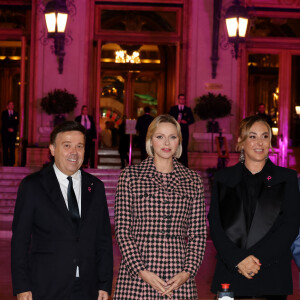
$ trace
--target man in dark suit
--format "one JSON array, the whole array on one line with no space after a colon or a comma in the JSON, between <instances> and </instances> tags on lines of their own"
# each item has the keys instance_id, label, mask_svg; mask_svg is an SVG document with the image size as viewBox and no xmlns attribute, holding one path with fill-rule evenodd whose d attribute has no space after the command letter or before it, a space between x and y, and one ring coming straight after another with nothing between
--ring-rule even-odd
<instances>
[{"instance_id":1,"label":"man in dark suit","mask_svg":"<svg viewBox=\"0 0 300 300\"><path fill-rule=\"evenodd\" d=\"M57 126L51 134L50 150L55 162L51 165L25 178L20 185L16 202L12 231L11 256L13 293L20 300L106 300L111 291L113 271L112 245L110 224L104 186L100 180L80 169L84 158L85 129L82 125L74 121L67 121Z\"/></svg>"},{"instance_id":2,"label":"man in dark suit","mask_svg":"<svg viewBox=\"0 0 300 300\"><path fill-rule=\"evenodd\" d=\"M260 103L258 107L257 115L259 116L267 122L272 129L273 125L273 122L270 116L271 115L266 114L265 109L265 105L264 103Z\"/></svg>"},{"instance_id":3,"label":"man in dark suit","mask_svg":"<svg viewBox=\"0 0 300 300\"><path fill-rule=\"evenodd\" d=\"M80 115L75 118L75 121L79 123L83 126L85 127L86 131L85 152L83 165L86 167L88 166L91 155L92 149L93 149L93 145L96 139L96 129L94 121L92 117L93 116L88 115L88 106L84 105L81 110L81 115ZM90 165L90 166L94 167L94 161L92 158Z\"/></svg>"},{"instance_id":4,"label":"man in dark suit","mask_svg":"<svg viewBox=\"0 0 300 300\"><path fill-rule=\"evenodd\" d=\"M138 117L135 129L138 131L139 135L139 143L141 154L141 160L143 160L147 158L146 147L146 137L149 125L150 125L154 118L150 115L150 110L151 110L149 106L145 106L147 107L144 107L144 115Z\"/></svg>"},{"instance_id":5,"label":"man in dark suit","mask_svg":"<svg viewBox=\"0 0 300 300\"><path fill-rule=\"evenodd\" d=\"M171 107L169 114L171 115L177 120L181 127L182 137L182 154L179 160L182 164L188 167L188 154L189 132L189 125L193 124L194 122L194 117L192 112L190 108L185 105L186 101L185 96L184 94L179 94L178 97L178 105Z\"/></svg>"},{"instance_id":6,"label":"man in dark suit","mask_svg":"<svg viewBox=\"0 0 300 300\"><path fill-rule=\"evenodd\" d=\"M7 109L2 112L2 133L3 155L3 165L6 166L13 166L15 162L15 144L16 140L19 121L19 117L17 112L15 111L14 110L14 104L11 100L7 104Z\"/></svg>"}]
</instances>

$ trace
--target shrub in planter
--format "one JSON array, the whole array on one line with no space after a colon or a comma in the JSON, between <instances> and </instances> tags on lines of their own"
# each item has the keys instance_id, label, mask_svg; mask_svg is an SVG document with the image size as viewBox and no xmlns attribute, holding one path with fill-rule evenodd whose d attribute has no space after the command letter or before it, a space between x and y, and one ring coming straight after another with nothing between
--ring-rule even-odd
<instances>
[{"instance_id":1,"label":"shrub in planter","mask_svg":"<svg viewBox=\"0 0 300 300\"><path fill-rule=\"evenodd\" d=\"M232 101L228 99L226 95L209 93L201 96L195 99L196 105L194 109L194 113L202 120L209 120L207 123L207 132L212 132L212 144L213 142L213 133L219 132L219 123L214 119L226 117L231 114ZM213 143L212 146L213 149Z\"/></svg>"},{"instance_id":2,"label":"shrub in planter","mask_svg":"<svg viewBox=\"0 0 300 300\"><path fill-rule=\"evenodd\" d=\"M41 106L44 111L49 115L53 114L55 116L54 119L54 125L56 125L65 121L65 117L64 114L73 111L74 109L77 105L78 101L77 97L73 94L69 93L66 89L53 89L55 90L49 92L46 96L42 98L41 102Z\"/></svg>"}]
</instances>

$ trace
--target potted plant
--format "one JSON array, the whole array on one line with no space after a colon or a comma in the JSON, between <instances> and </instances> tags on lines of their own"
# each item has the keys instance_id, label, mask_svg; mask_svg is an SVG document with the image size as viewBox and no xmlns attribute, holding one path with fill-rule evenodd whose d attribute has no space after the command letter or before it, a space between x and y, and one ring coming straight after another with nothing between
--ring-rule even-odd
<instances>
[{"instance_id":1,"label":"potted plant","mask_svg":"<svg viewBox=\"0 0 300 300\"><path fill-rule=\"evenodd\" d=\"M41 102L41 106L44 111L49 115L53 114L54 116L54 120L53 122L54 126L55 126L65 121L66 119L64 114L68 113L74 110L74 109L77 105L78 101L77 97L73 94L69 93L66 89L53 89L55 90L49 92L46 96L42 98Z\"/></svg>"},{"instance_id":2,"label":"potted plant","mask_svg":"<svg viewBox=\"0 0 300 300\"><path fill-rule=\"evenodd\" d=\"M196 105L194 109L194 113L202 120L209 120L207 123L207 132L212 132L212 144L213 142L213 133L219 132L219 123L214 119L221 118L228 116L231 113L232 101L228 99L226 95L209 93L201 96L195 99Z\"/></svg>"}]
</instances>

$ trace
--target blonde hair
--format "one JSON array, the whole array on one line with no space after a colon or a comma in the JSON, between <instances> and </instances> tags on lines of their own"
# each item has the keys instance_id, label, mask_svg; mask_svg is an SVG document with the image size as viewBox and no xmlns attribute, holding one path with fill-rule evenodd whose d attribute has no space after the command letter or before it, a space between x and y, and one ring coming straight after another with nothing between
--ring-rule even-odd
<instances>
[{"instance_id":1,"label":"blonde hair","mask_svg":"<svg viewBox=\"0 0 300 300\"><path fill-rule=\"evenodd\" d=\"M272 150L271 141L272 135L272 131L270 126L266 121L265 119L258 115L255 115L247 117L241 121L239 131L239 140L236 146L236 149L237 151L241 151L243 143L245 142L249 135L250 129L256 122L262 122L267 128L269 133L270 141L270 147Z\"/></svg>"},{"instance_id":2,"label":"blonde hair","mask_svg":"<svg viewBox=\"0 0 300 300\"><path fill-rule=\"evenodd\" d=\"M153 120L149 126L147 133L146 140L146 149L147 153L150 157L154 157L154 150L151 143L152 138L158 126L162 123L168 123L172 124L176 127L178 138L179 136L179 144L174 156L177 158L181 157L182 151L182 137L180 124L175 120L175 118L170 115L166 114L165 114L157 116L157 117Z\"/></svg>"}]
</instances>

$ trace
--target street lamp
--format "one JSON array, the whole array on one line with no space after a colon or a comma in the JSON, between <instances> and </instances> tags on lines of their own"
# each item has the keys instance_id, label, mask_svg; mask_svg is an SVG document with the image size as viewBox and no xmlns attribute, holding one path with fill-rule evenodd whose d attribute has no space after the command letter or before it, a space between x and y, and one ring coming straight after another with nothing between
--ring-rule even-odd
<instances>
[{"instance_id":1,"label":"street lamp","mask_svg":"<svg viewBox=\"0 0 300 300\"><path fill-rule=\"evenodd\" d=\"M54 38L54 54L57 56L59 65L58 70L61 75L63 71L63 64L65 53L64 47L65 45L65 31L68 18L68 14L69 12L67 8L65 0L53 0L48 2L45 8L44 12L45 18L48 34L48 38Z\"/></svg>"},{"instance_id":2,"label":"street lamp","mask_svg":"<svg viewBox=\"0 0 300 300\"><path fill-rule=\"evenodd\" d=\"M228 36L228 42L233 43L234 49L233 56L237 59L239 55L239 43L241 43L245 42L245 38L247 29L248 21L248 13L246 8L240 5L240 1L238 0L234 0L233 5L228 8L225 15L226 25Z\"/></svg>"}]
</instances>

